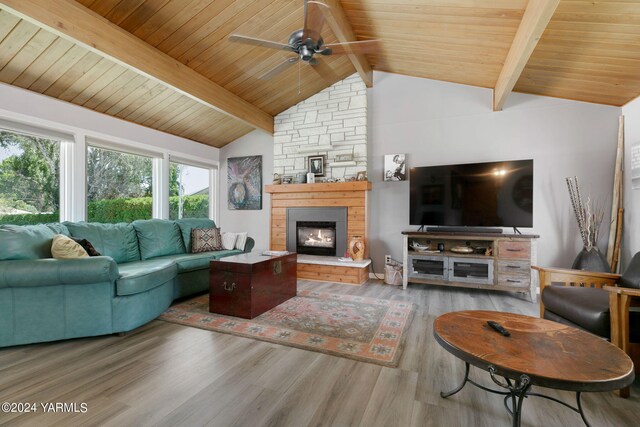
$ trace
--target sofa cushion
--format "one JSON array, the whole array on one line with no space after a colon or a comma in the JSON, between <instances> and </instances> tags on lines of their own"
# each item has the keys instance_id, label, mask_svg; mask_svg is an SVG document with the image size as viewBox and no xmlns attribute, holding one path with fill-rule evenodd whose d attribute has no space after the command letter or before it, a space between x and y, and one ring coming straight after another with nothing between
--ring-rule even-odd
<instances>
[{"instance_id":1,"label":"sofa cushion","mask_svg":"<svg viewBox=\"0 0 640 427\"><path fill-rule=\"evenodd\" d=\"M191 248L193 253L207 252L224 250L222 244L222 240L219 228L195 229L192 229L191 244Z\"/></svg>"},{"instance_id":2,"label":"sofa cushion","mask_svg":"<svg viewBox=\"0 0 640 427\"><path fill-rule=\"evenodd\" d=\"M248 232L240 232L242 233L237 233L238 236L235 245L235 249L240 249L238 250L244 251L245 249L248 237Z\"/></svg>"},{"instance_id":3,"label":"sofa cushion","mask_svg":"<svg viewBox=\"0 0 640 427\"><path fill-rule=\"evenodd\" d=\"M119 265L118 267L120 275L116 282L116 293L121 296L141 293L159 286L176 277L177 273L177 267L176 263L169 259L153 259L155 260L136 261Z\"/></svg>"},{"instance_id":4,"label":"sofa cushion","mask_svg":"<svg viewBox=\"0 0 640 427\"><path fill-rule=\"evenodd\" d=\"M53 258L60 259L66 259L87 258L89 255L82 246L71 238L60 234L56 234L53 239L51 250Z\"/></svg>"},{"instance_id":5,"label":"sofa cushion","mask_svg":"<svg viewBox=\"0 0 640 427\"><path fill-rule=\"evenodd\" d=\"M66 236L70 236L70 233L67 227L62 223L46 223L48 224L43 224L50 229L56 234L61 234Z\"/></svg>"},{"instance_id":6,"label":"sofa cushion","mask_svg":"<svg viewBox=\"0 0 640 427\"><path fill-rule=\"evenodd\" d=\"M48 225L31 225L27 226L5 225L0 225L0 260L21 260L34 259L51 258L51 246L53 238L56 233Z\"/></svg>"},{"instance_id":7,"label":"sofa cushion","mask_svg":"<svg viewBox=\"0 0 640 427\"><path fill-rule=\"evenodd\" d=\"M591 288L554 286L544 287L541 297L543 303L545 307L545 311L549 311L575 324L580 325L583 329L602 337L610 337L610 331L609 293L603 289Z\"/></svg>"},{"instance_id":8,"label":"sofa cushion","mask_svg":"<svg viewBox=\"0 0 640 427\"><path fill-rule=\"evenodd\" d=\"M180 228L183 240L187 253L191 253L191 230L194 228L216 228L215 222L207 218L186 218L175 221Z\"/></svg>"},{"instance_id":9,"label":"sofa cushion","mask_svg":"<svg viewBox=\"0 0 640 427\"><path fill-rule=\"evenodd\" d=\"M87 239L82 239L71 237L71 239L80 245L87 253L90 257L97 256L102 256Z\"/></svg>"},{"instance_id":10,"label":"sofa cushion","mask_svg":"<svg viewBox=\"0 0 640 427\"><path fill-rule=\"evenodd\" d=\"M211 260L218 259L228 256L243 253L238 250L222 250L224 251L205 252L193 254L189 254L171 255L156 259L160 260L161 259L172 260L178 265L178 273L200 270L209 268L209 264Z\"/></svg>"},{"instance_id":11,"label":"sofa cushion","mask_svg":"<svg viewBox=\"0 0 640 427\"><path fill-rule=\"evenodd\" d=\"M223 249L227 250L231 250L235 249L237 238L238 240L238 233L224 232L221 233L222 245Z\"/></svg>"},{"instance_id":12,"label":"sofa cushion","mask_svg":"<svg viewBox=\"0 0 640 427\"><path fill-rule=\"evenodd\" d=\"M180 228L174 221L154 219L155 220L142 220L134 221L132 224L136 231L140 247L141 259L145 260L162 256L176 254L182 254L186 252L182 238Z\"/></svg>"},{"instance_id":13,"label":"sofa cushion","mask_svg":"<svg viewBox=\"0 0 640 427\"><path fill-rule=\"evenodd\" d=\"M64 225L66 225L73 237L90 241L97 251L104 256L108 256L114 259L118 264L136 261L140 261L140 254L138 246L138 241L135 229L131 224L124 223L110 224L79 222L75 223L65 221Z\"/></svg>"}]
</instances>

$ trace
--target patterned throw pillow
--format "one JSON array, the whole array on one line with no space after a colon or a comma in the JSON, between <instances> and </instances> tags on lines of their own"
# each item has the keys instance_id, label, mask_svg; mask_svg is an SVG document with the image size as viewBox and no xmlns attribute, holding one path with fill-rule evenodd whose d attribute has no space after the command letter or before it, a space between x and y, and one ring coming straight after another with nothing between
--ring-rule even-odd
<instances>
[{"instance_id":1,"label":"patterned throw pillow","mask_svg":"<svg viewBox=\"0 0 640 427\"><path fill-rule=\"evenodd\" d=\"M52 257L58 259L67 259L88 258L89 256L82 246L75 242L70 238L64 235L58 234L53 237L51 249Z\"/></svg>"},{"instance_id":2,"label":"patterned throw pillow","mask_svg":"<svg viewBox=\"0 0 640 427\"><path fill-rule=\"evenodd\" d=\"M238 237L238 233L235 233L226 232L222 233L222 245L225 250L233 250L236 244L236 242Z\"/></svg>"},{"instance_id":3,"label":"patterned throw pillow","mask_svg":"<svg viewBox=\"0 0 640 427\"><path fill-rule=\"evenodd\" d=\"M191 232L192 253L196 253L212 251L218 251L223 250L222 239L220 232L220 228L194 228Z\"/></svg>"},{"instance_id":4,"label":"patterned throw pillow","mask_svg":"<svg viewBox=\"0 0 640 427\"><path fill-rule=\"evenodd\" d=\"M238 250L244 251L245 250L246 242L248 237L248 233L246 232L242 232L244 233L237 233L237 239L235 243L235 249L240 249Z\"/></svg>"},{"instance_id":5,"label":"patterned throw pillow","mask_svg":"<svg viewBox=\"0 0 640 427\"><path fill-rule=\"evenodd\" d=\"M72 240L80 245L87 253L90 257L99 256L101 256L101 253L97 251L91 243L86 239L80 239L72 237L71 238Z\"/></svg>"}]
</instances>

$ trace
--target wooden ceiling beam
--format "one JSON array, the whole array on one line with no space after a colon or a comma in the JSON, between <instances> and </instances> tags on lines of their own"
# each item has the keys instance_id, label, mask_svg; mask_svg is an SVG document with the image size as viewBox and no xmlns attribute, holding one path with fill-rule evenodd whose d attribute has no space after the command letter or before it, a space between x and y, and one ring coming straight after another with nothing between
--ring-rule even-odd
<instances>
[{"instance_id":1,"label":"wooden ceiling beam","mask_svg":"<svg viewBox=\"0 0 640 427\"><path fill-rule=\"evenodd\" d=\"M124 30L96 13L73 0L0 0L1 8L39 26L43 27L59 36L85 47L138 73L160 82L185 95L199 102L256 128L273 133L273 116L255 106L208 79L192 69Z\"/></svg>"},{"instance_id":2,"label":"wooden ceiling beam","mask_svg":"<svg viewBox=\"0 0 640 427\"><path fill-rule=\"evenodd\" d=\"M495 86L493 95L493 107L494 111L501 111L508 96L512 91L536 46L555 11L559 3L559 0L529 0L522 19L514 38Z\"/></svg>"},{"instance_id":3,"label":"wooden ceiling beam","mask_svg":"<svg viewBox=\"0 0 640 427\"><path fill-rule=\"evenodd\" d=\"M339 0L320 0L320 2L325 4L328 8L322 8L327 23L337 38L341 43L348 42L357 41L355 33ZM373 77L372 68L364 54L350 54L348 56L363 81L367 87L373 87Z\"/></svg>"}]
</instances>

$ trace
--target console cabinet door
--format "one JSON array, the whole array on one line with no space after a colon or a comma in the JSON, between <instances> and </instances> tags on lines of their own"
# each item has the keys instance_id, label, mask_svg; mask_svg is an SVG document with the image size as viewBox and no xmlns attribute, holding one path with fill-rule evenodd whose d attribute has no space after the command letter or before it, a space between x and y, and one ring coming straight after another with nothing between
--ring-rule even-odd
<instances>
[{"instance_id":1,"label":"console cabinet door","mask_svg":"<svg viewBox=\"0 0 640 427\"><path fill-rule=\"evenodd\" d=\"M494 267L492 259L485 259L463 258L449 257L449 275L448 280L454 282L476 283L492 285L494 284L494 277L493 273Z\"/></svg>"},{"instance_id":2,"label":"console cabinet door","mask_svg":"<svg viewBox=\"0 0 640 427\"><path fill-rule=\"evenodd\" d=\"M408 277L412 278L431 279L446 280L448 273L448 258L443 256L410 255L408 257Z\"/></svg>"}]
</instances>

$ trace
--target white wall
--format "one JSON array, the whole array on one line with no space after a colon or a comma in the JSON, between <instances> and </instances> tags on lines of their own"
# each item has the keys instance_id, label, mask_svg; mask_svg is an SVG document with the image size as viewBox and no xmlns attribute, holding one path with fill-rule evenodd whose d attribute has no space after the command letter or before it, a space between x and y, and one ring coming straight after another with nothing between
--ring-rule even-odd
<instances>
[{"instance_id":1,"label":"white wall","mask_svg":"<svg viewBox=\"0 0 640 427\"><path fill-rule=\"evenodd\" d=\"M228 209L227 158L262 155L263 186L271 183L273 178L273 137L263 132L256 130L242 137L227 145L220 150L220 216L219 224L223 231L238 232L247 232L256 242L254 251L262 251L269 248L270 208L270 196L263 191L262 210L232 210Z\"/></svg>"},{"instance_id":2,"label":"white wall","mask_svg":"<svg viewBox=\"0 0 640 427\"><path fill-rule=\"evenodd\" d=\"M401 260L401 231L418 227L409 226L409 182L382 182L383 155L395 153L407 153L408 167L515 159L534 158L534 228L520 231L539 233L538 260L539 265L569 267L581 246L564 178L576 175L579 179L585 195L589 193L604 205L609 216L617 136L617 125L620 108L515 93L511 95L503 112L492 112L492 90L377 72L374 77L374 86L369 92L370 129L369 146L370 152L369 179L373 184L370 200L369 244L371 256L377 269L381 270L385 253ZM608 218L605 218L600 248L604 248L608 234Z\"/></svg>"},{"instance_id":3,"label":"white wall","mask_svg":"<svg viewBox=\"0 0 640 427\"><path fill-rule=\"evenodd\" d=\"M369 180L374 183L370 197L369 232L370 253L377 270L381 270L384 254L390 254L396 259L401 259L401 231L418 227L409 226L409 182L382 182L383 155L394 153L407 153L408 167L444 164L533 158L535 163L534 180L534 228L521 231L541 234L538 249L538 264L546 266L569 267L582 245L572 211L564 177L578 175L585 195L589 193L604 205L607 217L609 213L620 108L516 93L511 94L503 112L492 112L492 92L486 89L384 73L375 72L373 89L369 89ZM268 246L269 226L268 196L264 197L263 211L228 211L226 207L226 164L221 164L221 224L237 231L250 227L260 249ZM272 182L268 158L273 140L270 136L254 132L228 145L221 150L221 159L241 155L263 155L264 184ZM609 219L605 217L600 247L605 250ZM640 138L640 106L638 106L638 134Z\"/></svg>"},{"instance_id":4,"label":"white wall","mask_svg":"<svg viewBox=\"0 0 640 427\"><path fill-rule=\"evenodd\" d=\"M640 250L640 219L638 215L640 211L640 190L633 190L631 183L631 145L640 142L640 97L633 101L623 107L623 113L625 117L625 168L623 188L624 188L623 200L625 209L623 226L622 257L622 272L633 255Z\"/></svg>"}]
</instances>

